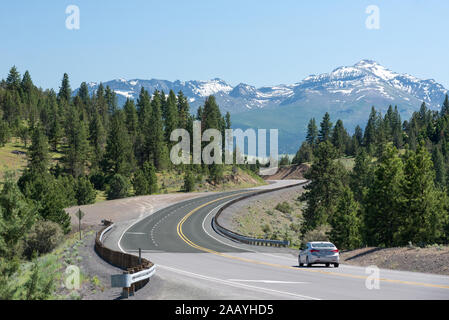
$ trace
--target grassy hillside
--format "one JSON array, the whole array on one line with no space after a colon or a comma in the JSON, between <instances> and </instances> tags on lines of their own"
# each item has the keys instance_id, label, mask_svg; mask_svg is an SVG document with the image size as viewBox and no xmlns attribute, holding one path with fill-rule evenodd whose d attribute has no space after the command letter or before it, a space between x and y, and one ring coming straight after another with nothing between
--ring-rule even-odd
<instances>
[{"instance_id":1,"label":"grassy hillside","mask_svg":"<svg viewBox=\"0 0 449 320\"><path fill-rule=\"evenodd\" d=\"M231 167L227 166L224 171L224 179L223 183L217 184L212 184L204 177L198 177L195 190L199 192L206 191L219 191L237 189L252 187L267 184L264 180L252 172L241 170L239 167L234 174ZM21 175L27 164L27 150L21 141L17 139L12 139L12 141L0 148L0 178L3 178L5 172L10 171L18 172L17 178ZM167 193L180 192L184 185L184 176L174 171L165 171L157 173L159 189L159 193ZM62 160L62 153L50 152L52 166ZM96 203L97 202L106 200L106 196L104 191L97 191Z\"/></svg>"}]
</instances>

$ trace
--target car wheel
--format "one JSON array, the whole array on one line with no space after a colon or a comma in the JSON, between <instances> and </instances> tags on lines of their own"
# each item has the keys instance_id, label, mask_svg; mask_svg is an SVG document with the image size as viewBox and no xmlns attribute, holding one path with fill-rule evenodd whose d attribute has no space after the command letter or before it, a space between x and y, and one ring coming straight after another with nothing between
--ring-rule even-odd
<instances>
[{"instance_id":1,"label":"car wheel","mask_svg":"<svg viewBox=\"0 0 449 320\"><path fill-rule=\"evenodd\" d=\"M334 263L334 267L337 268L339 267L339 263Z\"/></svg>"},{"instance_id":2,"label":"car wheel","mask_svg":"<svg viewBox=\"0 0 449 320\"><path fill-rule=\"evenodd\" d=\"M307 267L311 267L312 265L313 264L309 263L309 259L307 256L306 261L306 263Z\"/></svg>"},{"instance_id":3,"label":"car wheel","mask_svg":"<svg viewBox=\"0 0 449 320\"><path fill-rule=\"evenodd\" d=\"M330 263L326 263L325 266L328 267L330 266Z\"/></svg>"},{"instance_id":4,"label":"car wheel","mask_svg":"<svg viewBox=\"0 0 449 320\"><path fill-rule=\"evenodd\" d=\"M299 255L298 261L299 267L301 267L305 264L301 263L301 258Z\"/></svg>"}]
</instances>

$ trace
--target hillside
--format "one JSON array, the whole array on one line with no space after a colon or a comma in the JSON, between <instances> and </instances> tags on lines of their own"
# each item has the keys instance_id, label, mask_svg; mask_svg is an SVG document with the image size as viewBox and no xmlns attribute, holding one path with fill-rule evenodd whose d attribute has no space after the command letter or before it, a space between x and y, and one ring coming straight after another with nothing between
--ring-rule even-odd
<instances>
[{"instance_id":1,"label":"hillside","mask_svg":"<svg viewBox=\"0 0 449 320\"><path fill-rule=\"evenodd\" d=\"M280 167L277 172L273 175L264 176L262 177L266 180L299 180L304 179L304 173L308 170L310 166L306 164L302 164L300 165L292 165Z\"/></svg>"}]
</instances>

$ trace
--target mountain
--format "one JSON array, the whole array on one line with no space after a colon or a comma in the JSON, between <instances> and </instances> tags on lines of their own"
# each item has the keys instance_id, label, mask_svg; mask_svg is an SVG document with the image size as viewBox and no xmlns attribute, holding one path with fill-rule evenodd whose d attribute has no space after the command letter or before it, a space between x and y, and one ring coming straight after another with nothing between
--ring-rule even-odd
<instances>
[{"instance_id":1,"label":"mountain","mask_svg":"<svg viewBox=\"0 0 449 320\"><path fill-rule=\"evenodd\" d=\"M167 94L171 89L177 92L181 90L188 97L193 113L202 104L207 96L214 94L223 113L228 111L232 113L233 128L278 128L280 152L294 153L304 138L307 122L314 116L319 123L325 112L329 112L334 123L340 118L348 129L352 130L358 124L364 127L372 105L384 113L389 105L397 105L404 120L420 107L423 101L432 109L439 109L448 90L432 79L422 80L410 75L396 73L371 60L362 60L354 65L339 67L329 73L309 76L297 83L290 85L280 85L257 88L248 84L241 83L234 87L219 78L208 81L191 81L141 80L137 79L131 80L118 79L102 83L117 92L120 106L127 98L137 99L142 86L151 92L157 89ZM89 89L92 94L98 88L98 83L89 83Z\"/></svg>"}]
</instances>

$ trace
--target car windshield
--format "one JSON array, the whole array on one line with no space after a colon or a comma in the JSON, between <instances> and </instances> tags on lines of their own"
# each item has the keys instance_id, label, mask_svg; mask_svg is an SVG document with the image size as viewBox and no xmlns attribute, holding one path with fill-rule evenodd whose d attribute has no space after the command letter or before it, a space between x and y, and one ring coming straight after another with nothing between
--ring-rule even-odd
<instances>
[{"instance_id":1,"label":"car windshield","mask_svg":"<svg viewBox=\"0 0 449 320\"><path fill-rule=\"evenodd\" d=\"M331 243L328 243L322 242L324 243L313 243L311 244L313 248L332 248L336 247Z\"/></svg>"}]
</instances>

